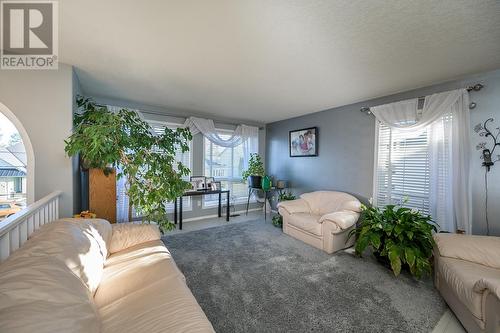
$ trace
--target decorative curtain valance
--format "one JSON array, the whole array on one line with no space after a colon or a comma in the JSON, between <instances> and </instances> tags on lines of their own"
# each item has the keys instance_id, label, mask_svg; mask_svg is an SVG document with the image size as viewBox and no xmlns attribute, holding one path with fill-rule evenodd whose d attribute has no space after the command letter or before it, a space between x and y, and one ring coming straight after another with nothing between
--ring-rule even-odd
<instances>
[{"instance_id":1,"label":"decorative curtain valance","mask_svg":"<svg viewBox=\"0 0 500 333\"><path fill-rule=\"evenodd\" d=\"M258 153L258 144L259 128L245 125L238 125L231 136L227 139L221 138L217 131L213 120L194 117L188 117L183 125L190 130L192 134L202 133L208 140L217 145L227 148L232 148L243 144L243 148L244 156L243 160L244 168L247 168L251 153Z\"/></svg>"},{"instance_id":2,"label":"decorative curtain valance","mask_svg":"<svg viewBox=\"0 0 500 333\"><path fill-rule=\"evenodd\" d=\"M431 95L425 97L423 108L418 110L418 98L387 104L373 107L369 109L379 121L390 127L400 128L398 129L416 130L424 128L439 119L445 114L450 112L451 107L457 103L461 104L461 109L468 112L469 98L467 89L460 89Z\"/></svg>"},{"instance_id":3,"label":"decorative curtain valance","mask_svg":"<svg viewBox=\"0 0 500 333\"><path fill-rule=\"evenodd\" d=\"M433 206L431 210L433 218L440 225L442 230L455 232L459 228L469 234L471 233L471 195L469 179L470 166L470 125L469 96L466 88L426 96L421 110L418 109L418 98L369 108L379 121L397 132L413 132L423 130L427 131L430 171L430 201Z\"/></svg>"},{"instance_id":4,"label":"decorative curtain valance","mask_svg":"<svg viewBox=\"0 0 500 333\"><path fill-rule=\"evenodd\" d=\"M206 138L215 144L223 147L230 148L235 147L245 142L250 138L254 138L258 137L258 128L250 126L242 125L238 125L230 138L226 139L221 138L217 131L213 120L194 117L190 117L185 120L184 127L189 128L192 134L194 135L201 132Z\"/></svg>"}]
</instances>

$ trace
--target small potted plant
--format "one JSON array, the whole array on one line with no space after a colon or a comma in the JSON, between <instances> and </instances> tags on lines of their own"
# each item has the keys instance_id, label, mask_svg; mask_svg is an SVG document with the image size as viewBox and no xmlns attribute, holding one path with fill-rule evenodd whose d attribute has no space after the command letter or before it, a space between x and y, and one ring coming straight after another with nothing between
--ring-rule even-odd
<instances>
[{"instance_id":1,"label":"small potted plant","mask_svg":"<svg viewBox=\"0 0 500 333\"><path fill-rule=\"evenodd\" d=\"M290 200L294 200L297 198L290 192L285 191L278 194L278 202L286 201ZM283 225L283 218L280 214L276 214L278 215L273 216L272 220L272 224L276 227L282 227Z\"/></svg>"},{"instance_id":2,"label":"small potted plant","mask_svg":"<svg viewBox=\"0 0 500 333\"><path fill-rule=\"evenodd\" d=\"M262 185L262 178L265 174L263 163L259 154L255 153L251 153L248 165L248 169L243 172L242 175L243 179L247 179L249 187L254 188L260 189Z\"/></svg>"},{"instance_id":3,"label":"small potted plant","mask_svg":"<svg viewBox=\"0 0 500 333\"><path fill-rule=\"evenodd\" d=\"M371 247L376 258L390 268L397 277L400 273L402 268L408 269L411 274L418 278L425 274L431 274L431 259L434 243L432 232L437 230L435 225L430 216L423 215L418 210L392 205L388 205L382 209L372 206L368 207L363 205L361 218L357 228L351 231L349 237L356 236L355 253L360 256L367 247Z\"/></svg>"}]
</instances>

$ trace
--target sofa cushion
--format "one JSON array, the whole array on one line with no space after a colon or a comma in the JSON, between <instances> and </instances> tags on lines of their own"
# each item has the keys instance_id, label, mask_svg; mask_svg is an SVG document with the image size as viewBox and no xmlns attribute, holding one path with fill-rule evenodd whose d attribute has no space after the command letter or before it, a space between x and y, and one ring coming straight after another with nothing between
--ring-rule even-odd
<instances>
[{"instance_id":1,"label":"sofa cushion","mask_svg":"<svg viewBox=\"0 0 500 333\"><path fill-rule=\"evenodd\" d=\"M97 234L95 232L91 234L98 242L101 247L101 250L104 252L103 255L105 259L108 256L109 252L108 250L111 239L112 231L112 227L111 223L106 220L102 219L94 219L72 218L66 218L61 220L81 224L90 224L94 227Z\"/></svg>"},{"instance_id":2,"label":"sofa cushion","mask_svg":"<svg viewBox=\"0 0 500 333\"><path fill-rule=\"evenodd\" d=\"M475 292L474 290L475 285L483 278L491 278L500 277L500 270L463 260L450 258L440 257L439 274L445 280L450 288L454 291L458 298L469 310L474 316L480 320L483 320L482 304L484 292Z\"/></svg>"},{"instance_id":3,"label":"sofa cushion","mask_svg":"<svg viewBox=\"0 0 500 333\"><path fill-rule=\"evenodd\" d=\"M500 237L490 236L480 236L453 234L442 233L434 235L435 242L441 256L446 257L465 260L494 268L500 269Z\"/></svg>"},{"instance_id":4,"label":"sofa cushion","mask_svg":"<svg viewBox=\"0 0 500 333\"><path fill-rule=\"evenodd\" d=\"M329 191L314 191L316 192L305 193L300 196L302 199L306 200L310 208L312 213L316 215L323 215L340 210L351 210L358 212L360 211L360 205L359 201L353 196L343 192Z\"/></svg>"},{"instance_id":5,"label":"sofa cushion","mask_svg":"<svg viewBox=\"0 0 500 333\"><path fill-rule=\"evenodd\" d=\"M317 215L313 215L308 213L297 213L289 215L288 223L304 231L320 236L322 235L322 225L319 221L321 216Z\"/></svg>"},{"instance_id":6,"label":"sofa cushion","mask_svg":"<svg viewBox=\"0 0 500 333\"><path fill-rule=\"evenodd\" d=\"M131 223L121 223L112 225L112 233L109 248L110 253L118 252L141 243L147 242L160 239L161 235L158 226L153 224Z\"/></svg>"},{"instance_id":7,"label":"sofa cushion","mask_svg":"<svg viewBox=\"0 0 500 333\"><path fill-rule=\"evenodd\" d=\"M99 238L99 233L93 225L88 221L75 219L70 221L66 220L58 220L41 226L19 250L18 256L29 257L43 257L50 256L59 260L66 264L72 271L75 275L79 277L93 294L97 288L101 280L106 253L105 245L103 241L95 238Z\"/></svg>"},{"instance_id":8,"label":"sofa cushion","mask_svg":"<svg viewBox=\"0 0 500 333\"><path fill-rule=\"evenodd\" d=\"M75 274L60 260L47 256L24 257L20 255L14 254L6 261L0 265L0 332L33 333L54 333L58 332L73 333L86 332L84 333L100 332L100 319L93 304L89 290Z\"/></svg>"},{"instance_id":9,"label":"sofa cushion","mask_svg":"<svg viewBox=\"0 0 500 333\"><path fill-rule=\"evenodd\" d=\"M168 278L161 278L153 283L144 283L141 288L136 289L127 295L99 309L102 320L102 333L140 332L157 333L173 332L180 333L197 333L214 332L213 328L185 283L180 277L172 277Z\"/></svg>"},{"instance_id":10,"label":"sofa cushion","mask_svg":"<svg viewBox=\"0 0 500 333\"><path fill-rule=\"evenodd\" d=\"M326 220L331 221L337 225L340 229L344 230L348 229L354 225L357 221L359 217L359 213L358 213L351 211L339 211L327 214L326 214L321 217L319 221L321 222L326 221Z\"/></svg>"},{"instance_id":11,"label":"sofa cushion","mask_svg":"<svg viewBox=\"0 0 500 333\"><path fill-rule=\"evenodd\" d=\"M300 213L308 213L310 212L310 208L307 202L303 199L299 198L299 199L283 201L279 202L277 205L278 210L285 211L289 214Z\"/></svg>"},{"instance_id":12,"label":"sofa cushion","mask_svg":"<svg viewBox=\"0 0 500 333\"><path fill-rule=\"evenodd\" d=\"M105 264L103 277L94 299L97 306L102 307L111 303L141 288L145 285L149 285L155 282L159 279L174 277L184 277L177 267L168 250L160 239L136 245L125 250L111 255Z\"/></svg>"}]
</instances>

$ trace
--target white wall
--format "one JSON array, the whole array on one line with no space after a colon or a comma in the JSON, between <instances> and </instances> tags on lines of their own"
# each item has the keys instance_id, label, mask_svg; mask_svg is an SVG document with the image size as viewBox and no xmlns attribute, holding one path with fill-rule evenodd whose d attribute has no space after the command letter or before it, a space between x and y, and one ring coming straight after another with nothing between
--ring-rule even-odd
<instances>
[{"instance_id":1,"label":"white wall","mask_svg":"<svg viewBox=\"0 0 500 333\"><path fill-rule=\"evenodd\" d=\"M60 215L69 217L73 212L73 190L72 161L64 154L64 141L70 133L72 127L73 101L73 72L71 67L60 63L58 70L18 70L0 71L0 102L6 105L22 123L28 134L34 150L35 158L35 200L40 198L55 190L63 190L63 196L60 205Z\"/></svg>"}]
</instances>

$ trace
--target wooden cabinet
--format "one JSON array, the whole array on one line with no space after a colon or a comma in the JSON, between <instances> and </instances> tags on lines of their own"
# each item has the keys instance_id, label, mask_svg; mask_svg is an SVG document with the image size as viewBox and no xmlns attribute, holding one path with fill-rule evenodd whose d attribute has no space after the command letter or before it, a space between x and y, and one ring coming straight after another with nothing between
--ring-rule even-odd
<instances>
[{"instance_id":1,"label":"wooden cabinet","mask_svg":"<svg viewBox=\"0 0 500 333\"><path fill-rule=\"evenodd\" d=\"M116 204L117 200L116 191L116 174L114 170L106 176L101 169L89 169L89 210L97 215L97 218L102 218L107 220L111 223L116 223Z\"/></svg>"}]
</instances>

